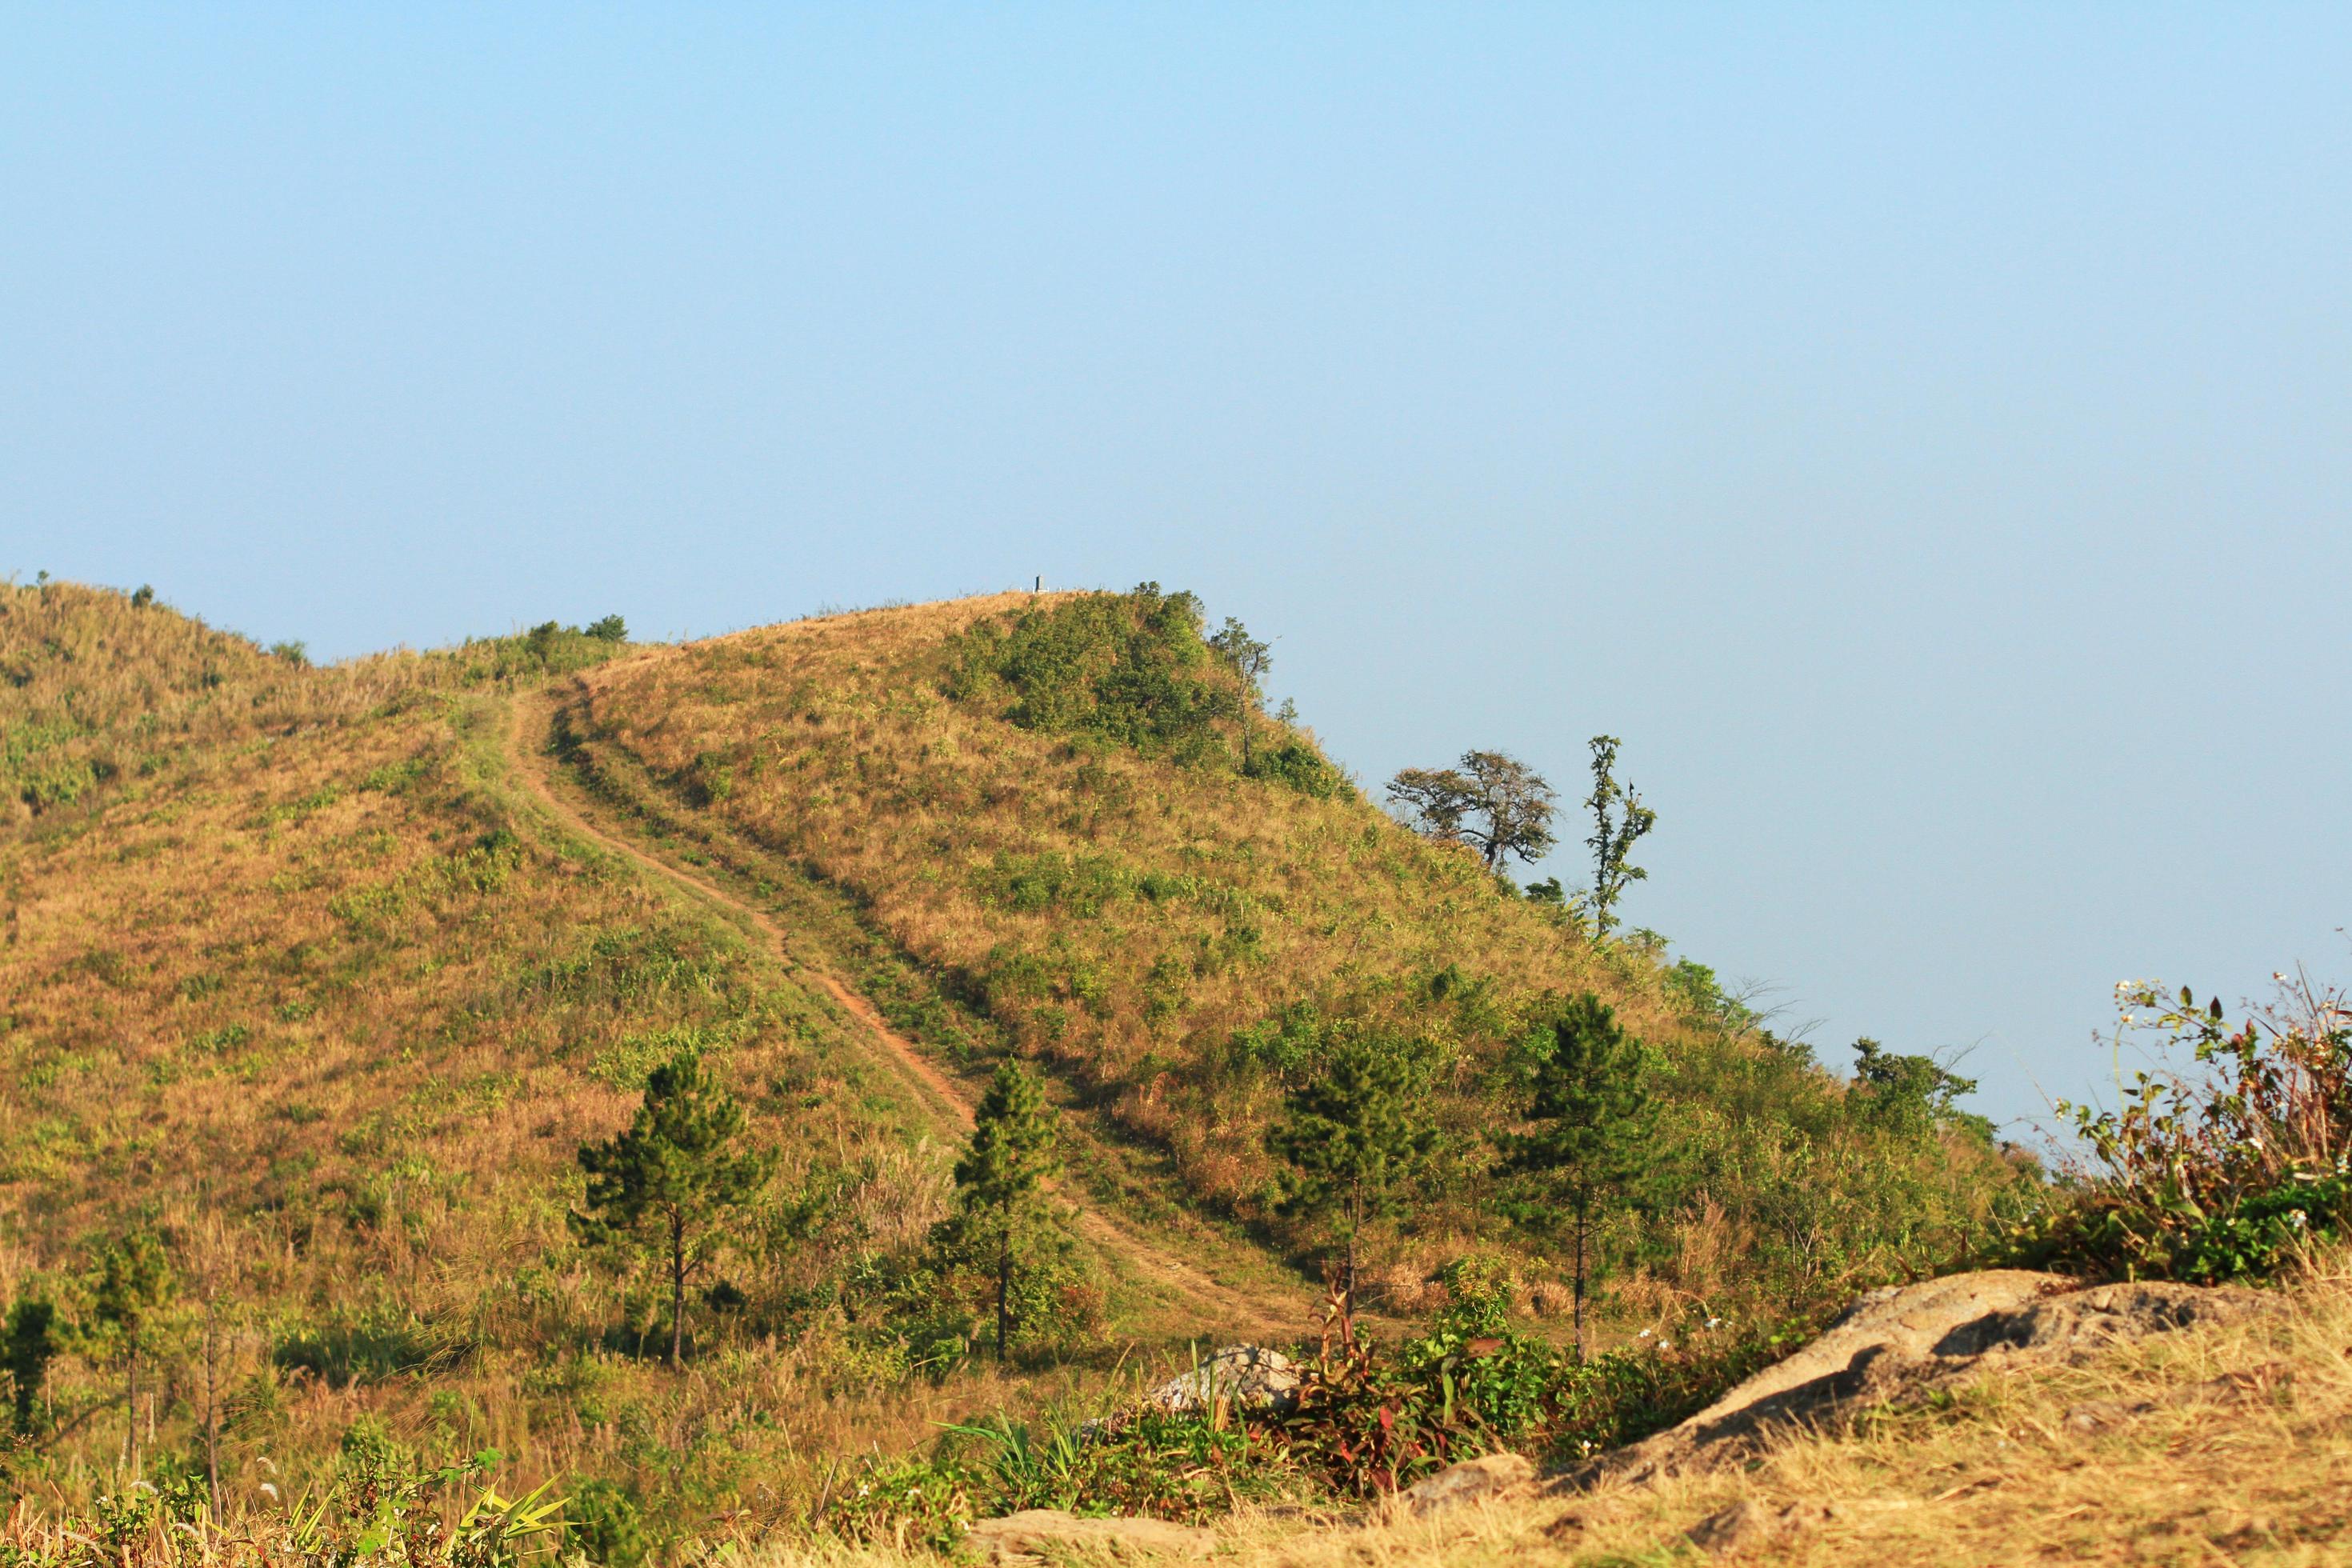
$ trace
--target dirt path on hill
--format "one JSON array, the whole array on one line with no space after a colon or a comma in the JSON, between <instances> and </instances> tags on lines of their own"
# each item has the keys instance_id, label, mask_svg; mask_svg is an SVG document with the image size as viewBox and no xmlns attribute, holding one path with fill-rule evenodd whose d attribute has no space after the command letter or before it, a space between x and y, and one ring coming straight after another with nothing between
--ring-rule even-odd
<instances>
[{"instance_id":1,"label":"dirt path on hill","mask_svg":"<svg viewBox=\"0 0 2352 1568\"><path fill-rule=\"evenodd\" d=\"M543 693L515 698L503 745L516 777L549 814L573 834L750 923L772 946L794 981L814 984L840 1007L936 1118L961 1131L973 1126L973 1109L961 1089L915 1043L893 1030L869 1001L836 977L800 960L784 928L773 916L689 867L673 863L600 824L572 791L557 786L557 766L547 748L552 705ZM1122 1258L1151 1282L1173 1295L1185 1311L1197 1318L1202 1337L1239 1336L1288 1342L1309 1328L1312 1300L1303 1289L1276 1297L1233 1287L1168 1250L1124 1218L1103 1212L1082 1195L1066 1191L1059 1194L1074 1205L1077 1231L1090 1243Z\"/></svg>"}]
</instances>

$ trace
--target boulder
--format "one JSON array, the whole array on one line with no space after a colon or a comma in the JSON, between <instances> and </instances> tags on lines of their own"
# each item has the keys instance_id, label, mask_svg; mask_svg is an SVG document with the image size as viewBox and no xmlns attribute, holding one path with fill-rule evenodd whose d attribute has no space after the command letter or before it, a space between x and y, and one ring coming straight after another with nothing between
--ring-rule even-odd
<instances>
[{"instance_id":1,"label":"boulder","mask_svg":"<svg viewBox=\"0 0 2352 1568\"><path fill-rule=\"evenodd\" d=\"M1815 1504L1791 1504L1777 1508L1758 1499L1743 1500L1706 1517L1685 1532L1685 1539L1709 1556L1725 1557L1767 1545L1825 1522L1832 1515L1827 1507Z\"/></svg>"},{"instance_id":2,"label":"boulder","mask_svg":"<svg viewBox=\"0 0 2352 1568\"><path fill-rule=\"evenodd\" d=\"M1454 1464L1413 1484L1401 1493L1402 1500L1419 1511L1427 1511L1480 1499L1490 1499L1528 1488L1536 1478L1536 1466L1522 1455L1497 1453Z\"/></svg>"},{"instance_id":3,"label":"boulder","mask_svg":"<svg viewBox=\"0 0 2352 1568\"><path fill-rule=\"evenodd\" d=\"M1221 1347L1191 1370L1159 1386L1145 1396L1145 1405L1175 1414L1204 1411L1221 1400L1232 1410L1248 1413L1286 1413L1297 1406L1301 1378L1291 1360L1279 1352L1255 1345L1240 1344Z\"/></svg>"},{"instance_id":4,"label":"boulder","mask_svg":"<svg viewBox=\"0 0 2352 1568\"><path fill-rule=\"evenodd\" d=\"M1209 1531L1148 1518L1081 1518L1059 1510L1029 1510L975 1522L965 1536L965 1545L992 1563L1023 1559L1074 1548L1105 1552L1115 1557L1203 1554L1213 1549L1216 1538Z\"/></svg>"},{"instance_id":5,"label":"boulder","mask_svg":"<svg viewBox=\"0 0 2352 1568\"><path fill-rule=\"evenodd\" d=\"M1672 1429L1578 1466L1558 1484L1580 1491L1606 1479L1635 1480L1744 1461L1782 1431L1823 1424L1845 1405L1914 1400L1995 1367L2037 1362L2078 1363L2123 1340L2244 1316L2264 1300L2252 1291L2146 1282L2090 1287L2063 1276L2006 1268L1977 1272L1874 1291L1860 1298L1818 1339ZM2087 1429L2113 1421L2116 1412L2085 1412Z\"/></svg>"}]
</instances>

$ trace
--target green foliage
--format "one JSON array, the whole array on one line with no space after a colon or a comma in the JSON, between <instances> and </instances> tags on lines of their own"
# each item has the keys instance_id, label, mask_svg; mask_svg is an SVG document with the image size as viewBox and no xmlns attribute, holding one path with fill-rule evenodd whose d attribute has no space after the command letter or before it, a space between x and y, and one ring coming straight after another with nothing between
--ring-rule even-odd
<instances>
[{"instance_id":1,"label":"green foliage","mask_svg":"<svg viewBox=\"0 0 2352 1568\"><path fill-rule=\"evenodd\" d=\"M143 584L131 595L130 604L134 610L143 610L152 605L155 600L155 593L152 585Z\"/></svg>"},{"instance_id":2,"label":"green foliage","mask_svg":"<svg viewBox=\"0 0 2352 1568\"><path fill-rule=\"evenodd\" d=\"M1003 717L1021 728L1093 736L1150 753L1199 762L1218 747L1217 725L1243 717L1244 699L1202 638L1202 604L1191 593L1164 594L1156 583L1145 583L1126 595L1087 595L1018 614L1008 626L986 624L962 637L948 687L959 700L999 700Z\"/></svg>"},{"instance_id":3,"label":"green foliage","mask_svg":"<svg viewBox=\"0 0 2352 1568\"><path fill-rule=\"evenodd\" d=\"M5 1343L0 1343L0 1368L9 1375L16 1430L29 1438L35 1432L37 1405L45 1384L48 1364L59 1352L57 1315L53 1302L27 1293L21 1293L10 1305L5 1322Z\"/></svg>"},{"instance_id":4,"label":"green foliage","mask_svg":"<svg viewBox=\"0 0 2352 1568\"><path fill-rule=\"evenodd\" d=\"M1619 923L1614 910L1627 884L1646 879L1647 871L1630 863L1630 855L1635 844L1655 827L1656 813L1643 803L1629 783L1620 783L1614 770L1621 742L1613 736L1601 735L1591 739L1593 791L1584 803L1594 817L1594 832L1586 841L1595 858L1594 880L1589 901L1595 934L1604 936Z\"/></svg>"},{"instance_id":5,"label":"green foliage","mask_svg":"<svg viewBox=\"0 0 2352 1568\"><path fill-rule=\"evenodd\" d=\"M591 1479L574 1487L563 1508L566 1542L600 1568L638 1568L652 1552L652 1543L645 1531L641 1512L628 1492L609 1480Z\"/></svg>"},{"instance_id":6,"label":"green foliage","mask_svg":"<svg viewBox=\"0 0 2352 1568\"><path fill-rule=\"evenodd\" d=\"M173 1298L176 1284L160 1238L143 1230L120 1238L106 1247L100 1257L92 1291L92 1317L117 1353L133 1359L146 1347L160 1314Z\"/></svg>"},{"instance_id":7,"label":"green foliage","mask_svg":"<svg viewBox=\"0 0 2352 1568\"><path fill-rule=\"evenodd\" d=\"M1014 1271L1024 1231L1034 1224L1036 1201L1043 1183L1059 1169L1055 1151L1059 1131L1040 1084L1012 1060L1001 1063L975 1114L975 1127L966 1152L954 1169L959 1211L953 1222L954 1233L963 1243L994 1254L996 1282L996 1353L1001 1363L1007 1352L1014 1319Z\"/></svg>"},{"instance_id":8,"label":"green foliage","mask_svg":"<svg viewBox=\"0 0 2352 1568\"><path fill-rule=\"evenodd\" d=\"M268 651L275 658L298 668L307 668L309 664L306 643L300 640L283 640L271 645Z\"/></svg>"},{"instance_id":9,"label":"green foliage","mask_svg":"<svg viewBox=\"0 0 2352 1568\"><path fill-rule=\"evenodd\" d=\"M583 635L590 638L614 644L620 644L628 641L625 622L621 616L614 614L604 616L586 626Z\"/></svg>"},{"instance_id":10,"label":"green foliage","mask_svg":"<svg viewBox=\"0 0 2352 1568\"><path fill-rule=\"evenodd\" d=\"M2173 997L2154 983L2119 986L2118 1051L2125 1035L2153 1030L2169 1047L2189 1047L2194 1076L2138 1074L2116 1110L2065 1105L2094 1161L2055 1204L2016 1228L2009 1246L2013 1258L2037 1264L2204 1282L2263 1278L2319 1240L2343 1236L2352 1223L2352 1006L2342 993L2296 981L2277 1005L2231 1029L2218 996L2200 1007L2188 987Z\"/></svg>"},{"instance_id":11,"label":"green foliage","mask_svg":"<svg viewBox=\"0 0 2352 1568\"><path fill-rule=\"evenodd\" d=\"M1855 1041L1856 1068L1849 1103L1857 1115L1880 1126L1919 1136L1952 1127L1990 1144L1992 1129L1989 1120L1959 1110L1957 1098L1976 1091L1977 1080L1958 1076L1929 1057L1899 1055L1886 1051L1876 1040L1865 1037Z\"/></svg>"},{"instance_id":12,"label":"green foliage","mask_svg":"<svg viewBox=\"0 0 2352 1568\"><path fill-rule=\"evenodd\" d=\"M1425 1168L1438 1140L1426 1108L1427 1073L1413 1043L1373 1029L1357 1027L1339 1037L1317 1070L1294 1081L1286 1098L1286 1116L1267 1132L1267 1149L1287 1165L1285 1209L1328 1226L1344 1246L1342 1291L1353 1293L1357 1241L1367 1221L1394 1213Z\"/></svg>"},{"instance_id":13,"label":"green foliage","mask_svg":"<svg viewBox=\"0 0 2352 1568\"><path fill-rule=\"evenodd\" d=\"M1501 1173L1517 1180L1514 1217L1541 1228L1567 1228L1572 1244L1575 1325L1580 1354L1583 1344L1592 1230L1605 1207L1631 1192L1650 1155L1654 1121L1643 1050L1597 995L1587 992L1568 1002L1536 1050L1526 1110L1527 1130L1499 1135Z\"/></svg>"},{"instance_id":14,"label":"green foliage","mask_svg":"<svg viewBox=\"0 0 2352 1568\"><path fill-rule=\"evenodd\" d=\"M583 1146L577 1156L587 1179L584 1210L572 1215L576 1231L588 1241L641 1237L650 1230L652 1247L666 1249L672 1285L671 1363L683 1359L686 1281L708 1258L719 1215L749 1199L765 1179L766 1163L758 1154L736 1148L744 1129L744 1111L691 1047L651 1072L641 1104L630 1126L607 1142Z\"/></svg>"},{"instance_id":15,"label":"green foliage","mask_svg":"<svg viewBox=\"0 0 2352 1568\"><path fill-rule=\"evenodd\" d=\"M1244 775L1275 783L1314 799L1348 798L1352 795L1342 771L1305 741L1292 735L1274 745L1258 747L1244 763Z\"/></svg>"}]
</instances>

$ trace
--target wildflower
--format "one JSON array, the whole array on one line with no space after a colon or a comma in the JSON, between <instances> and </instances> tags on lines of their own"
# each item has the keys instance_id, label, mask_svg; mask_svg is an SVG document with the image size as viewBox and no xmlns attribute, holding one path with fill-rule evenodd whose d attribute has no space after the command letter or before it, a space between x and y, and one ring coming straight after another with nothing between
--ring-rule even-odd
<instances>
[{"instance_id":1,"label":"wildflower","mask_svg":"<svg viewBox=\"0 0 2352 1568\"><path fill-rule=\"evenodd\" d=\"M1653 1331L1645 1328L1638 1332L1637 1338L1646 1340L1653 1337Z\"/></svg>"},{"instance_id":2,"label":"wildflower","mask_svg":"<svg viewBox=\"0 0 2352 1568\"><path fill-rule=\"evenodd\" d=\"M1661 1340L1657 1348L1662 1352L1671 1352L1674 1348L1671 1342Z\"/></svg>"},{"instance_id":3,"label":"wildflower","mask_svg":"<svg viewBox=\"0 0 2352 1568\"><path fill-rule=\"evenodd\" d=\"M2288 1224L2300 1230L2307 1225L2307 1217L2304 1210L2291 1210L2287 1215Z\"/></svg>"},{"instance_id":4,"label":"wildflower","mask_svg":"<svg viewBox=\"0 0 2352 1568\"><path fill-rule=\"evenodd\" d=\"M1723 1321L1717 1316L1711 1316L1706 1321L1705 1328L1710 1331L1719 1328Z\"/></svg>"}]
</instances>

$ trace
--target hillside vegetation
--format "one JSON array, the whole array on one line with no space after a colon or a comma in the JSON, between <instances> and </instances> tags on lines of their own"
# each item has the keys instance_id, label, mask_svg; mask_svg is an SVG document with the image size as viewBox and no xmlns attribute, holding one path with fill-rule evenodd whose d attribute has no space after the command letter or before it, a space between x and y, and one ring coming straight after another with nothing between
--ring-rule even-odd
<instances>
[{"instance_id":1,"label":"hillside vegetation","mask_svg":"<svg viewBox=\"0 0 2352 1568\"><path fill-rule=\"evenodd\" d=\"M50 583L1 588L0 1290L17 1438L0 1457L11 1490L67 1513L138 1480L183 1490L215 1458L236 1510L425 1476L439 1498L562 1477L599 1560L619 1563L727 1520L805 1528L839 1503L855 1456L904 1453L985 1412L1087 1414L1229 1323L1307 1320L1331 1234L1293 1206L1266 1133L1334 1055L1374 1042L1402 1066L1434 1153L1364 1240L1389 1335L1437 1309L1555 1312L1562 1268L1544 1234L1507 1224L1486 1134L1517 1117L1531 1055L1567 998L1604 997L1651 1061L1662 1107L1639 1184L1601 1237L1615 1327L1732 1313L1763 1326L1863 1281L1925 1269L1981 1235L2029 1184L1931 1079L1888 1070L1850 1086L1644 939L1610 942L1389 817L1204 639L1200 605L1184 594L1017 595L829 617L676 647L630 647L614 620L315 668L136 595ZM761 1181L696 1278L677 1370L663 1260L579 1225L582 1150L628 1124L654 1069L687 1051L736 1098ZM1047 1075L1068 1170L1022 1258L1016 1355L984 1366L991 1273L947 1226L964 1110L1005 1060Z\"/></svg>"},{"instance_id":2,"label":"hillside vegetation","mask_svg":"<svg viewBox=\"0 0 2352 1568\"><path fill-rule=\"evenodd\" d=\"M1644 1204L1612 1243L1666 1296L1788 1298L1852 1276L1922 1268L1961 1247L1992 1215L2011 1173L1987 1139L1926 1104L1855 1092L1723 996L1696 965L1668 966L1643 942L1599 942L1487 872L1475 855L1405 831L1322 756L1310 733L1259 714L1253 696L1203 643L1198 603L1149 585L1129 595L1012 595L835 617L745 634L585 672L567 685L562 719L574 759L608 795L706 842L765 852L755 873L781 883L799 874L837 891L917 977L898 1015L954 1061L1006 1051L1044 1061L1117 1138L1160 1154L1171 1187L1201 1212L1277 1230L1276 1167L1265 1140L1286 1093L1340 1040L1367 1032L1396 1038L1425 1081L1447 1153L1395 1253L1401 1295L1452 1248L1505 1235L1492 1224L1485 1131L1510 1120L1522 1042L1566 994L1598 990L1655 1052L1668 1102L1644 1179Z\"/></svg>"}]
</instances>

